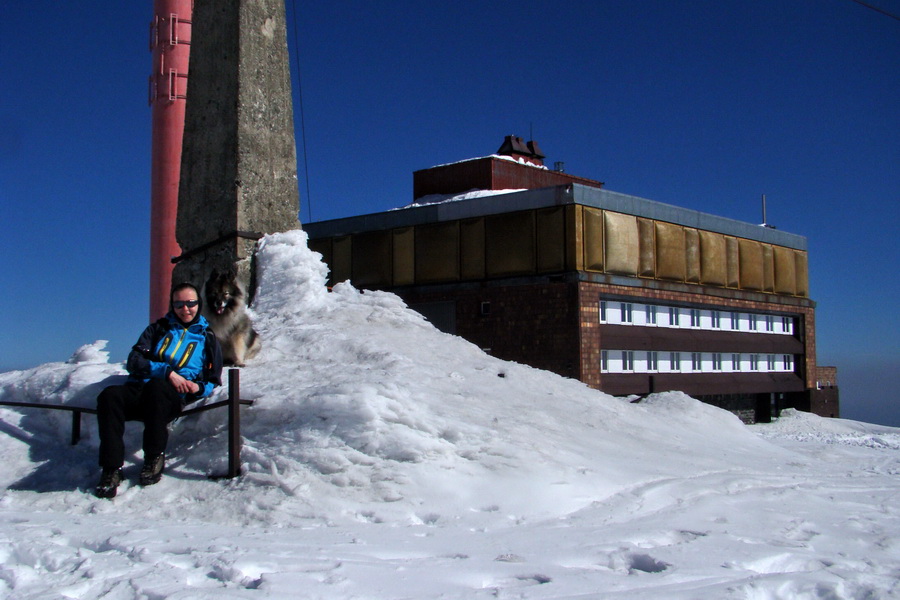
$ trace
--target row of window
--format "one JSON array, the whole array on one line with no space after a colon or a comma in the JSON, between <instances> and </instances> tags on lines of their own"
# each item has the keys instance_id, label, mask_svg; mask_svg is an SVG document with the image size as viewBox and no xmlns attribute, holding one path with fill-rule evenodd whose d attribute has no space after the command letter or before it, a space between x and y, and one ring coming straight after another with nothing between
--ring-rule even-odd
<instances>
[{"instance_id":1,"label":"row of window","mask_svg":"<svg viewBox=\"0 0 900 600\"><path fill-rule=\"evenodd\" d=\"M792 335L794 331L794 319L790 316L707 309L601 300L599 318L601 323L642 326L720 330L784 334Z\"/></svg>"},{"instance_id":2,"label":"row of window","mask_svg":"<svg viewBox=\"0 0 900 600\"><path fill-rule=\"evenodd\" d=\"M794 354L724 353L658 351L601 350L601 372L612 373L675 373L679 372L700 373L729 372L793 372L795 363Z\"/></svg>"}]
</instances>

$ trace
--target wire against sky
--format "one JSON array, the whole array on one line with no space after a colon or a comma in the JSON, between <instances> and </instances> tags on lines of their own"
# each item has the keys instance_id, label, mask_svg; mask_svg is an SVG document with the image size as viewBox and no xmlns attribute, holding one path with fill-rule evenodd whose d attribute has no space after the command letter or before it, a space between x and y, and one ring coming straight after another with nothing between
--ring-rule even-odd
<instances>
[{"instance_id":1,"label":"wire against sky","mask_svg":"<svg viewBox=\"0 0 900 600\"><path fill-rule=\"evenodd\" d=\"M305 120L303 104L302 80L300 67L299 48L299 38L297 24L298 19L296 5L296 0L292 0L294 46L295 50L294 54L295 58L298 86L298 101L300 116L301 144L302 145L304 166L304 176L306 187L306 199L308 218L311 223L312 217L307 150Z\"/></svg>"},{"instance_id":2,"label":"wire against sky","mask_svg":"<svg viewBox=\"0 0 900 600\"><path fill-rule=\"evenodd\" d=\"M860 0L850 0L860 5L887 16L896 20L900 21L900 16L895 15L885 10L875 6L867 3Z\"/></svg>"}]
</instances>

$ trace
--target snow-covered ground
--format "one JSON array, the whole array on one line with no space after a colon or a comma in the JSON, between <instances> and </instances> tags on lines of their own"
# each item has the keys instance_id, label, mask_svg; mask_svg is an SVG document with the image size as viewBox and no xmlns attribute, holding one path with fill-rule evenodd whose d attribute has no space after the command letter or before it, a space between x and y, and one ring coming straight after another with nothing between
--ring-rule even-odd
<instances>
[{"instance_id":1,"label":"snow-covered ground","mask_svg":"<svg viewBox=\"0 0 900 600\"><path fill-rule=\"evenodd\" d=\"M391 294L360 292L345 284L326 291L324 264L307 249L305 233L291 232L267 237L260 251L261 282L254 314L265 345L260 357L241 371L242 395L257 402L242 409L245 476L212 482L205 475L226 469L225 413L214 411L176 422L170 442L168 472L158 485L141 489L135 482L140 464L140 425L129 425L127 481L113 501L95 499L97 441L92 417L84 417L84 440L69 446L70 415L58 411L0 409L0 598L436 598L868 599L900 598L900 430L789 411L773 424L746 427L734 416L678 393L658 394L636 404L596 392L575 381L489 357L466 341L440 333ZM101 341L78 349L69 361L0 374L0 398L92 406L99 388L122 378L122 364L110 364Z\"/></svg>"}]
</instances>

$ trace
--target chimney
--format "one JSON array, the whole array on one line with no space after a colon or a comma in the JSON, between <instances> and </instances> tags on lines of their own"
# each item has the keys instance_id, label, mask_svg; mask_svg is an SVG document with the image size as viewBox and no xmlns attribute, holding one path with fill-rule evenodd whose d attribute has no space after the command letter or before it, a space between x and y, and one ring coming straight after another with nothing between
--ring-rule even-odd
<instances>
[{"instance_id":1,"label":"chimney","mask_svg":"<svg viewBox=\"0 0 900 600\"><path fill-rule=\"evenodd\" d=\"M496 153L502 156L509 156L516 159L523 159L527 162L543 167L543 159L545 156L541 151L536 142L532 140L526 143L519 136L509 135L504 138L503 143Z\"/></svg>"}]
</instances>

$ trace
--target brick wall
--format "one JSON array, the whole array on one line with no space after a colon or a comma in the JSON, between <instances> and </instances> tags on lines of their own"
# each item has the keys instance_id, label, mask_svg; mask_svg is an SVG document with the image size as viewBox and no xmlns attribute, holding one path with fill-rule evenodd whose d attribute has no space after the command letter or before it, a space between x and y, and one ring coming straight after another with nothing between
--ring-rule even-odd
<instances>
[{"instance_id":1,"label":"brick wall","mask_svg":"<svg viewBox=\"0 0 900 600\"><path fill-rule=\"evenodd\" d=\"M443 291L412 291L398 294L415 309L415 304L456 300L456 333L497 357L523 363L568 377L579 378L575 284L560 282L519 285L493 285Z\"/></svg>"}]
</instances>

